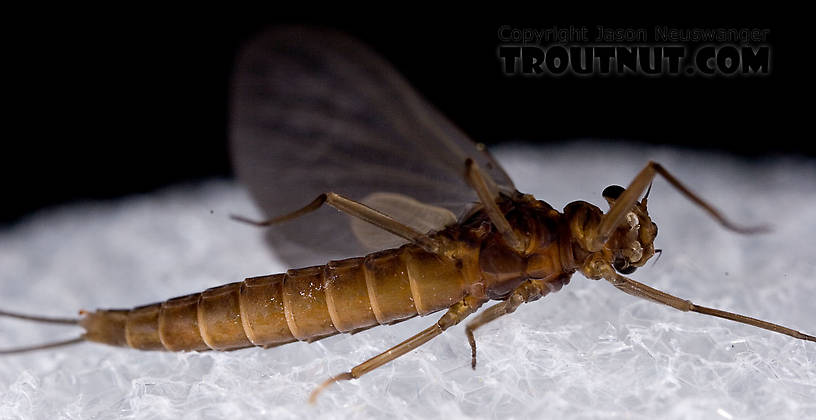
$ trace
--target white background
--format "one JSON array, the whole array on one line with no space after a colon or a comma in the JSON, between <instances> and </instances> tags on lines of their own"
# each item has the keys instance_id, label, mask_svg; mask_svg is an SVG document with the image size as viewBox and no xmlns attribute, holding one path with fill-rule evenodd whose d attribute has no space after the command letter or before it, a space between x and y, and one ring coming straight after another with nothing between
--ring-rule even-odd
<instances>
[{"instance_id":1,"label":"white background","mask_svg":"<svg viewBox=\"0 0 816 420\"><path fill-rule=\"evenodd\" d=\"M577 273L569 286L477 331L479 367L470 370L470 352L461 324L413 352L358 380L329 387L314 407L305 402L311 389L329 376L344 371L433 323L439 314L353 335L336 336L313 344L296 343L268 350L250 349L226 353L176 353L146 352L88 344L0 358L0 418L299 418L418 418L437 417L460 418L804 418L816 416L816 344L702 315L681 313L625 295L606 283L587 280ZM599 193L609 184L626 185L650 158L657 160L738 223L772 223L773 233L746 237L725 231L661 180L656 181L650 197L650 213L660 228L656 246L665 250L658 263L640 269L631 277L699 304L734 311L816 334L816 247L816 162L792 158L766 158L749 162L722 155L619 144L586 142L552 147L505 146L495 152L519 187L559 209L572 200L586 200L607 209ZM232 182L217 180L114 201L79 204L41 211L0 232L0 309L54 316L71 316L81 309L136 306L287 268L276 262L256 229L229 221L228 213L257 215L245 192ZM81 331L4 319L0 321L0 348L73 337Z\"/></svg>"}]
</instances>

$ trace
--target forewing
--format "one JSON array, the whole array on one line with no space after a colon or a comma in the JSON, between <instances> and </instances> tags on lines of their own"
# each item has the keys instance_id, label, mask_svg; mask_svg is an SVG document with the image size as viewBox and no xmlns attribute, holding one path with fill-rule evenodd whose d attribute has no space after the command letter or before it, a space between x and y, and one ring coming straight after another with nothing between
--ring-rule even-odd
<instances>
[{"instance_id":1,"label":"forewing","mask_svg":"<svg viewBox=\"0 0 816 420\"><path fill-rule=\"evenodd\" d=\"M287 213L306 204L322 193L331 191L359 201L376 192L395 193L450 210L457 218L463 215L477 198L464 181L465 159L472 158L486 171L502 190L513 191L512 182L500 166L419 96L388 63L357 41L333 31L298 27L279 27L264 32L243 51L236 66L233 86L231 152L237 176L248 189L267 218ZM364 254L369 251L354 235L348 218L331 209L322 209L300 218L269 228L269 238L278 254L289 264L300 266L324 263L328 260ZM416 224L400 218L420 216L403 214L394 218L410 225Z\"/></svg>"}]
</instances>

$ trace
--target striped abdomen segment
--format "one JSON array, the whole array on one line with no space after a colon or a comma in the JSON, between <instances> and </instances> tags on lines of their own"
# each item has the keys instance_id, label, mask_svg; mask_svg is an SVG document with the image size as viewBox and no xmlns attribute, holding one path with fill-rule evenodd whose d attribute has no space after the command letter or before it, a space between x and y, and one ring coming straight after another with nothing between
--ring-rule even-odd
<instances>
[{"instance_id":1,"label":"striped abdomen segment","mask_svg":"<svg viewBox=\"0 0 816 420\"><path fill-rule=\"evenodd\" d=\"M341 332L348 332L388 323L448 308L463 297L466 284L471 284L460 264L409 245L401 248L371 254L365 257L334 261L322 266L290 270L286 273L252 278L209 289L203 292L129 310L101 310L87 315L83 322L88 340L148 350L226 350L252 346L273 346L297 340L311 341Z\"/></svg>"}]
</instances>

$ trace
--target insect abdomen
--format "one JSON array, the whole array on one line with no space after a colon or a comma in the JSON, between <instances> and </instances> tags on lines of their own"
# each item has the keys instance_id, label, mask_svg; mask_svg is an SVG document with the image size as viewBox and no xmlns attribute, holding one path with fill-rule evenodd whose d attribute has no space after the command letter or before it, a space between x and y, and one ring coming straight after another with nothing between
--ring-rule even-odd
<instances>
[{"instance_id":1,"label":"insect abdomen","mask_svg":"<svg viewBox=\"0 0 816 420\"><path fill-rule=\"evenodd\" d=\"M86 340L124 346L147 350L227 350L252 346L274 346L297 340L310 341L343 332L350 332L381 324L388 324L418 315L425 315L451 306L463 297L467 280L460 264L410 245L401 248L374 253L365 257L334 261L322 266L290 270L286 273L250 278L243 281L209 289L201 293L184 296L130 310L101 310L87 315L82 324L87 329Z\"/></svg>"}]
</instances>

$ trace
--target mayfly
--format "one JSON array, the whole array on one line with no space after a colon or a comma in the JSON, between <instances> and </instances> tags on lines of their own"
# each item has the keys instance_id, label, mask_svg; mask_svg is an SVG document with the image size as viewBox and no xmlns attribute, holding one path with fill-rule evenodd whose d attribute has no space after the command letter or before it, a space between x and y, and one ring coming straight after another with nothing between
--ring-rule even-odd
<instances>
[{"instance_id":1,"label":"mayfly","mask_svg":"<svg viewBox=\"0 0 816 420\"><path fill-rule=\"evenodd\" d=\"M236 216L245 222L268 227L268 237L281 257L294 268L285 273L250 278L201 292L131 309L103 309L81 313L80 318L59 319L4 312L0 315L42 322L78 325L86 331L72 340L0 351L9 354L88 341L145 350L191 351L240 349L253 346L272 347L295 341L313 341L339 333L349 333L447 310L432 326L346 372L329 378L313 391L311 399L333 382L355 379L416 348L469 317L490 300L500 301L466 323L465 331L471 348L471 367L476 368L475 330L566 285L576 271L591 279L603 279L628 294L684 311L715 316L810 341L816 338L788 328L746 316L694 304L626 277L656 254L654 243L658 231L646 208L653 179L659 176L729 230L753 234L764 228L735 225L656 162L648 162L627 187L609 186L601 193L610 206L607 212L583 200L570 203L561 211L518 190L499 164L414 92L389 64L357 41L328 30L288 27L268 30L246 48L238 60L233 89L231 144L236 173L269 219L259 222ZM320 210L327 205L347 215Z\"/></svg>"}]
</instances>

